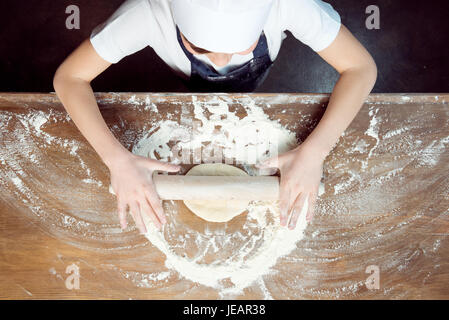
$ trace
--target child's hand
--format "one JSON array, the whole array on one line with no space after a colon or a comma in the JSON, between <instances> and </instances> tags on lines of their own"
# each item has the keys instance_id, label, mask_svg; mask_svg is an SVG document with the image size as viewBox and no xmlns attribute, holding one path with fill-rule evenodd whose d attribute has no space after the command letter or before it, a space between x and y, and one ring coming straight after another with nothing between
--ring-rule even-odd
<instances>
[{"instance_id":1,"label":"child's hand","mask_svg":"<svg viewBox=\"0 0 449 320\"><path fill-rule=\"evenodd\" d=\"M280 211L280 222L282 226L287 226L288 221L290 221L288 227L294 229L302 209L307 198L309 204L306 218L309 223L312 220L314 212L314 207L322 174L322 170L324 158L316 154L311 150L301 146L278 156L267 159L257 166L260 168L279 168L281 176L280 181L280 193L279 197Z\"/></svg>"},{"instance_id":2,"label":"child's hand","mask_svg":"<svg viewBox=\"0 0 449 320\"><path fill-rule=\"evenodd\" d=\"M115 160L109 167L111 175L111 185L117 197L118 205L118 212L121 226L124 230L127 225L126 216L128 207L131 214L140 232L145 234L147 231L141 215L145 215L150 218L158 229L167 221L162 207L162 202L157 193L153 184L152 175L154 171L162 171L175 172L179 170L179 166L143 157L129 153Z\"/></svg>"}]
</instances>

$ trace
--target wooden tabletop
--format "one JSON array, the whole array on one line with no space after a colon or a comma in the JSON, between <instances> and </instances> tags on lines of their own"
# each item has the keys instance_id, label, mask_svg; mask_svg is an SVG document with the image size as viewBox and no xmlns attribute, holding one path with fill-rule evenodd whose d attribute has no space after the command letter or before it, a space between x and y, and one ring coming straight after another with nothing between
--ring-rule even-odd
<instances>
[{"instance_id":1,"label":"wooden tabletop","mask_svg":"<svg viewBox=\"0 0 449 320\"><path fill-rule=\"evenodd\" d=\"M279 259L272 272L234 298L243 299L417 299L449 299L449 94L372 94L325 162L324 175L325 192L318 202L317 213L293 253ZM175 271L164 266L165 256L131 225L125 232L121 232L115 210L115 197L108 192L109 172L94 151L78 131L54 94L24 94L0 93L0 299L216 299L221 297L215 289L184 279ZM193 113L192 94L110 93L97 93L97 98L103 115L112 131L129 150L156 121L167 119L179 121L181 112ZM226 96L239 113L243 103L251 98L270 117L296 133L298 140L304 140L320 119L329 98L327 94L235 94ZM366 268L373 265L379 267L380 289L368 289L365 284L367 277ZM201 231L205 223L182 207L179 217L181 222ZM65 283L74 265L80 271L80 288L70 290ZM195 95L198 100L208 101L212 95ZM238 227L238 217L229 223L228 228Z\"/></svg>"}]
</instances>

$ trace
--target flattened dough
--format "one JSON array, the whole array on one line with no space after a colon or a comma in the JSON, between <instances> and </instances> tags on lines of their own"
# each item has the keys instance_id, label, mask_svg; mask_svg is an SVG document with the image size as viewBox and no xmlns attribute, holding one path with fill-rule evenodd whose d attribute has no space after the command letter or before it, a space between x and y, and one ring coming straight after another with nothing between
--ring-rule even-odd
<instances>
[{"instance_id":1,"label":"flattened dough","mask_svg":"<svg viewBox=\"0 0 449 320\"><path fill-rule=\"evenodd\" d=\"M197 201L185 200L184 203L195 215L207 221L214 222L227 222L245 211L249 203L248 201L231 200L209 201L205 200ZM189 172L185 175L200 176L244 176L248 174L240 169L233 166L219 163L213 164L201 164L196 166L189 170Z\"/></svg>"}]
</instances>

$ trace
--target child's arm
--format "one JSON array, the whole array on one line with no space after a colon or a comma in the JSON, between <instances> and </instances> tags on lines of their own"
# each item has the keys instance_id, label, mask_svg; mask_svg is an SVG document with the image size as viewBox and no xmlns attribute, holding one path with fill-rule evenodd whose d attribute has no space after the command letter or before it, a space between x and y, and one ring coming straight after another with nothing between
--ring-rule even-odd
<instances>
[{"instance_id":1,"label":"child's arm","mask_svg":"<svg viewBox=\"0 0 449 320\"><path fill-rule=\"evenodd\" d=\"M336 39L329 47L318 53L322 58L340 73L340 77L335 86L325 113L317 126L307 139L307 143L313 146L314 149L321 150L322 154L327 155L335 145L341 135L353 120L371 91L376 81L377 75L377 67L372 57L354 36L350 32L343 24Z\"/></svg>"},{"instance_id":2,"label":"child's arm","mask_svg":"<svg viewBox=\"0 0 449 320\"><path fill-rule=\"evenodd\" d=\"M147 232L140 213L148 215L158 228L166 220L160 200L153 186L150 173L155 170L172 171L180 170L176 166L134 155L121 145L108 128L98 108L90 83L93 79L107 69L111 64L100 57L93 47L90 41L86 40L61 64L54 77L54 88L59 98L77 127L99 155L111 172L111 182L118 199L118 209L120 221L122 228L126 228L126 209L128 205L137 226L141 232Z\"/></svg>"},{"instance_id":3,"label":"child's arm","mask_svg":"<svg viewBox=\"0 0 449 320\"><path fill-rule=\"evenodd\" d=\"M352 121L360 109L364 101L374 86L377 75L377 69L374 61L371 56L350 32L347 28L342 25L336 38L331 45L318 53L323 59L331 65L340 73L340 77L335 86L325 113L317 126L303 143L298 147L291 151L263 162L262 167L279 167L281 174L280 196L281 224L286 226L290 213L291 217L289 227L293 228L296 224L299 215L307 197L309 198L309 208L307 214L308 221L312 219L314 206L322 173L322 167L324 159L336 143L341 135Z\"/></svg>"}]
</instances>

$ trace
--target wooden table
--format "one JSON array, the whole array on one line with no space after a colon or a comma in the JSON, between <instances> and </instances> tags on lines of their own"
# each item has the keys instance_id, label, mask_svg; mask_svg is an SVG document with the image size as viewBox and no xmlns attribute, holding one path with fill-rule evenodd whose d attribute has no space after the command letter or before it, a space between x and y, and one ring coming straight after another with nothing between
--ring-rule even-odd
<instances>
[{"instance_id":1,"label":"wooden table","mask_svg":"<svg viewBox=\"0 0 449 320\"><path fill-rule=\"evenodd\" d=\"M257 282L235 298L262 299L269 297L276 299L380 299L449 298L449 94L372 94L325 162L324 175L325 193L318 202L317 213L293 253L280 259L274 268L278 272L263 277L264 289ZM96 154L77 130L54 94L16 94L2 93L0 99L0 298L5 299L103 299L107 298L122 299L215 299L220 297L215 290L179 277L177 273L164 266L165 256L134 228L134 224L125 232L120 231L115 209L115 197L108 192L109 173ZM192 113L191 94L98 93L97 97L104 117L116 136L129 150L148 128L149 122L168 118L179 121L182 104L188 112ZM233 99L235 108L241 108L242 99L252 98L268 115L296 133L299 140L303 140L321 117L329 96L324 94L251 94L226 96ZM380 289L370 290L365 286L366 268L371 265L379 266L380 273ZM67 267L74 264L80 271L80 290L66 289ZM199 225L203 222L187 212L183 222ZM209 95L196 95L199 100L209 100Z\"/></svg>"}]
</instances>

